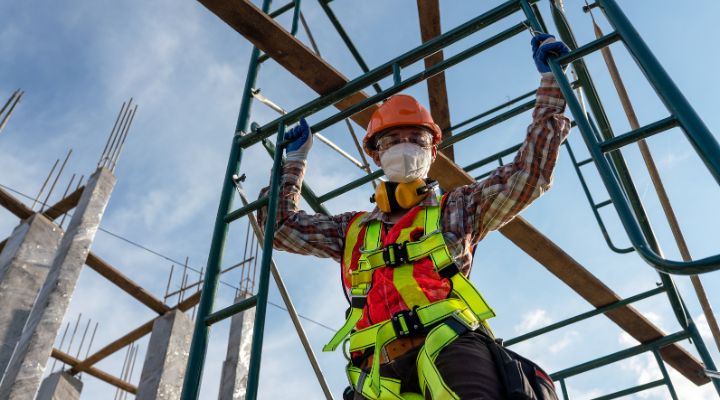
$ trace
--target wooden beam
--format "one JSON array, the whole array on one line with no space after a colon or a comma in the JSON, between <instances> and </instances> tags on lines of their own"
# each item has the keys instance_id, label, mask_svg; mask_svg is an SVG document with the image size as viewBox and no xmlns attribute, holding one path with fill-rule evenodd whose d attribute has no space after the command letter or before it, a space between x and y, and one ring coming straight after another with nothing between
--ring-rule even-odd
<instances>
[{"instance_id":1,"label":"wooden beam","mask_svg":"<svg viewBox=\"0 0 720 400\"><path fill-rule=\"evenodd\" d=\"M72 375L86 371L98 362L104 359L132 343L140 339L152 331L153 325L158 316L147 322L123 336L105 346L71 368L68 372ZM171 309L171 310L178 309L182 311L186 311L194 306L199 302L201 292L196 292Z\"/></svg>"},{"instance_id":2,"label":"wooden beam","mask_svg":"<svg viewBox=\"0 0 720 400\"><path fill-rule=\"evenodd\" d=\"M86 373L114 386L133 394L137 394L137 387L127 382L94 367L90 367L85 370ZM53 347L51 356L59 361L60 361L73 367L77 366L81 362L78 359Z\"/></svg>"},{"instance_id":3,"label":"wooden beam","mask_svg":"<svg viewBox=\"0 0 720 400\"><path fill-rule=\"evenodd\" d=\"M108 280L116 285L133 297L161 315L171 309L161 301L154 297L140 286L125 276L118 270L114 268L108 263L95 254L90 252L86 260L86 264ZM0 205L6 208L21 219L26 219L35 213L19 200L7 192L0 188ZM51 207L42 214L52 220L58 217L68 210L75 207L85 187L81 187ZM4 247L7 240L0 241L0 250Z\"/></svg>"},{"instance_id":4,"label":"wooden beam","mask_svg":"<svg viewBox=\"0 0 720 400\"><path fill-rule=\"evenodd\" d=\"M256 46L274 58L290 72L321 94L325 94L342 86L348 80L318 57L260 10L245 0L227 2L220 0L198 0ZM563 276L572 277L577 275L586 276L583 280L570 280L566 282L591 304L609 304L617 296L584 268L579 269L580 265L548 238L536 230L522 218L515 218L499 231L551 271L563 271ZM465 171L439 152L430 172L430 177L438 181L443 189L447 191L475 181ZM619 314L626 317L612 320L641 342L662 332L633 308L627 306L608 313L608 317ZM686 377L696 383L706 383L707 379L702 372L702 364L678 345L674 344L662 350L663 358ZM339 108L348 107L367 98L366 94L359 92L337 104ZM367 112L354 115L354 120L362 126L366 126L370 116ZM322 86L323 80L329 80L333 84ZM674 353L677 357L669 357L668 352ZM585 284L591 289L584 289Z\"/></svg>"},{"instance_id":5,"label":"wooden beam","mask_svg":"<svg viewBox=\"0 0 720 400\"><path fill-rule=\"evenodd\" d=\"M443 131L443 140L453 135L448 129L451 125L447 89L444 72L440 73L427 79L426 82L428 92L431 114L436 124L438 124ZM423 43L441 34L441 29L439 0L417 0L417 4L421 34L421 38ZM444 57L442 50L429 56L424 59L425 68L427 69L443 61ZM453 147L451 146L441 151L450 159L454 161L454 154Z\"/></svg>"},{"instance_id":6,"label":"wooden beam","mask_svg":"<svg viewBox=\"0 0 720 400\"><path fill-rule=\"evenodd\" d=\"M501 233L570 287L577 293L595 307L599 308L621 300L619 296L559 247L521 217L517 217L499 230ZM639 342L646 343L666 335L632 306L624 306L606 313L607 317L614 322ZM683 348L676 344L660 349L663 359L695 384L699 385L710 382L704 373L702 364Z\"/></svg>"},{"instance_id":7,"label":"wooden beam","mask_svg":"<svg viewBox=\"0 0 720 400\"><path fill-rule=\"evenodd\" d=\"M43 215L52 221L76 206L81 196L84 189L84 186L79 188L72 193L43 212ZM19 218L23 220L33 215L35 212L18 199L8 192L1 188L0 189L0 205L2 206Z\"/></svg>"},{"instance_id":8,"label":"wooden beam","mask_svg":"<svg viewBox=\"0 0 720 400\"><path fill-rule=\"evenodd\" d=\"M201 3L235 30L318 93L326 94L343 87L349 80L293 36L275 21L248 0L237 0L233 1L219 0L198 0ZM358 92L334 104L338 108L343 110L367 98L366 93ZM372 113L376 107L373 106L357 113L350 118L365 129Z\"/></svg>"},{"instance_id":9,"label":"wooden beam","mask_svg":"<svg viewBox=\"0 0 720 400\"><path fill-rule=\"evenodd\" d=\"M34 212L22 202L6 191L0 187L0 206L2 206L15 215L21 219L25 219L31 216Z\"/></svg>"},{"instance_id":10,"label":"wooden beam","mask_svg":"<svg viewBox=\"0 0 720 400\"><path fill-rule=\"evenodd\" d=\"M104 260L92 252L90 252L85 263L99 274L142 303L160 315L164 314L171 310L168 306L148 292L138 284L134 282Z\"/></svg>"},{"instance_id":11,"label":"wooden beam","mask_svg":"<svg viewBox=\"0 0 720 400\"><path fill-rule=\"evenodd\" d=\"M54 220L66 213L72 209L76 206L84 190L85 186L82 186L63 199L58 202L42 213L51 220Z\"/></svg>"}]
</instances>

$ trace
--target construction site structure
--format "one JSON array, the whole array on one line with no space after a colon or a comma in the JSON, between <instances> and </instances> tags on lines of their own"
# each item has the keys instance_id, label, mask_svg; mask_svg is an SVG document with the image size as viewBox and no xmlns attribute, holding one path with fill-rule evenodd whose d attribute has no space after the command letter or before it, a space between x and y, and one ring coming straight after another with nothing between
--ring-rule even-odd
<instances>
[{"instance_id":1,"label":"construction site structure","mask_svg":"<svg viewBox=\"0 0 720 400\"><path fill-rule=\"evenodd\" d=\"M331 8L332 0L318 2L364 74L348 80L323 59L301 9L301 1L294 0L270 12L271 0L263 0L261 9L248 0L198 0L205 7L253 44L252 52L222 188L207 264L199 269L191 267L188 259L171 266L164 297L155 296L90 249L115 186L115 170L137 110L132 99L122 105L95 170L85 184L73 175L60 201L48 203L71 154L55 162L37 197L27 196L30 206L0 187L0 204L21 220L0 248L0 399L81 399L84 384L81 373L92 376L116 388L115 400L132 395L139 399L199 399L211 325L231 319L224 364L218 378L220 399L256 399L259 394L259 378L268 304L287 311L325 398L339 398L330 388L273 257L272 245L283 159L285 130L301 118L312 118L334 106L339 110L311 125L316 138L361 170L364 176L319 195L304 183L302 197L316 213L330 214L324 203L376 182L384 173L371 167L362 150L353 123L364 129L377 105L386 98L425 81L433 117L443 131L443 142L429 174L445 192L486 177L485 173L473 178L473 171L498 163L519 150L519 143L461 167L455 163L454 145L534 108L534 91L530 91L452 125L444 71L521 34L555 31L572 50L569 54L551 59L549 63L591 157L579 160L569 142L564 145L608 247L620 255L634 252L658 272L658 287L622 298L563 249L520 216L501 228L499 232L593 306L591 310L504 341L510 347L602 314L641 343L550 374L565 400L570 398L567 381L585 373L641 354L653 354L662 378L602 395L596 399L618 398L662 386L673 400L679 398L667 369L668 364L695 385L711 384L720 396L720 373L674 282L673 275L690 275L719 349L720 332L698 275L720 269L720 254L693 260L644 139L680 127L716 182L720 185L720 146L643 41L614 0L599 0L584 7L586 12L600 11L614 31L604 34L594 22L595 41L577 43L560 1L508 0L441 33L438 1L417 0L423 44L370 69ZM158 315L93 351L95 332L90 321L63 324L82 266L86 265ZM663 255L622 151L637 142L683 260L672 260ZM669 116L643 126L638 121L608 46L622 42L667 109ZM312 101L288 111L263 94L257 86L260 64L273 60L319 94ZM622 134L616 134L583 58L600 51L632 129ZM251 146L260 146L273 160L269 195L251 201L242 186L242 153ZM665 296L681 329L667 334L632 305L655 296ZM241 261L222 269L229 226L244 219L245 243ZM612 204L632 245L624 248L615 243L600 210ZM506 29L474 42L445 59L443 50L496 23L520 20ZM355 157L321 132L337 124L346 125L359 155ZM595 166L610 199L598 202L592 196L585 166ZM255 99L281 114L263 126L251 119L251 108ZM25 92L16 89L0 111L0 134ZM125 350L125 357L119 377L100 369L97 364ZM234 290L233 305L215 310L216 294L221 283ZM271 275L283 301L282 307L268 301ZM150 334L144 361L137 363L138 341ZM542 18L539 6L549 6L555 27L549 30ZM260 227L253 213L261 207L268 207L267 226ZM234 270L241 275L236 286L220 280ZM292 10L289 30L274 19ZM295 37L302 26L312 49ZM405 71L421 60L425 67L418 73ZM130 382L136 367L141 373L137 384ZM688 339L699 358L681 344ZM389 88L380 87L385 79L393 79ZM243 206L233 210L236 196ZM170 289L179 277L179 289Z\"/></svg>"},{"instance_id":2,"label":"construction site structure","mask_svg":"<svg viewBox=\"0 0 720 400\"><path fill-rule=\"evenodd\" d=\"M230 4L217 0L199 0L203 5L254 45L224 180L187 369L199 372L186 375L182 399L198 399L210 325L252 308L255 316L246 398L257 398L270 277L272 270L272 248L285 142L283 133L292 124L334 105L340 111L311 125L311 131L316 133L349 118L363 128L380 101L427 79L432 115L444 132L439 155L428 174L446 191L474 181L468 172L518 151L518 145L461 168L453 162L452 145L534 107L533 91L450 127L443 71L522 32L548 32L535 1L510 0L440 35L437 2L418 2L420 18L436 16L436 22L420 23L425 43L375 68L369 69L330 9L328 0L319 2L365 73L351 80L343 76L319 56L313 37L309 34L315 53L295 37L302 15L297 0L270 13L270 0L265 0L261 9L246 0ZM581 165L594 164L611 199L598 204L590 201L599 223L603 224L597 209L613 204L631 242L632 249L612 248L621 252L636 251L658 274L661 283L658 288L623 299L524 219L518 216L499 231L585 298L595 309L507 341L511 345L603 313L641 344L551 374L567 400L566 379L644 352L654 353L663 378L599 397L607 400L664 385L672 398L678 398L665 366L666 362L698 386L711 382L720 394L716 367L672 280L672 274L699 274L720 269L720 254L693 261L687 257L680 261L666 259L660 249L620 149L644 139L679 126L716 181L720 184L720 147L614 0L599 0L586 6L588 12L597 7L615 30L583 45L577 43L559 2L550 2L556 30L573 51L550 61L551 70L559 84L570 111L590 153L590 159L573 162L582 181ZM583 57L602 50L612 74L608 45L621 41L669 111L668 117L642 127L635 122L631 131L615 136ZM228 225L266 205L268 209L257 294L217 311L213 308ZM287 112L255 90L259 66L271 58L319 94L318 98ZM269 195L233 210L232 205L244 149L261 142L273 159ZM666 335L629 304L664 292L682 329ZM366 176L318 196L304 182L302 196L315 212L329 214L322 203L382 177L382 171L368 172ZM480 30L518 14L525 18L520 22L445 59L441 50ZM250 121L251 102L256 99L283 113L280 117L262 125ZM272 19L293 8L294 12L289 32ZM425 70L405 77L402 69L424 58ZM677 343L690 337L701 359L696 359ZM510 109L464 130L458 129L506 108ZM570 64L577 80L570 82L562 68ZM394 84L383 90L378 81L391 76ZM617 89L621 93L620 75L614 74ZM647 166L652 169L652 159L645 150ZM321 372L315 369L320 384L325 389ZM590 109L588 113L579 97L586 99ZM315 354L308 350L307 355L314 365ZM372 87L377 93L368 95L363 90ZM658 179L654 180L658 192L663 192ZM326 398L334 398L325 390Z\"/></svg>"}]
</instances>

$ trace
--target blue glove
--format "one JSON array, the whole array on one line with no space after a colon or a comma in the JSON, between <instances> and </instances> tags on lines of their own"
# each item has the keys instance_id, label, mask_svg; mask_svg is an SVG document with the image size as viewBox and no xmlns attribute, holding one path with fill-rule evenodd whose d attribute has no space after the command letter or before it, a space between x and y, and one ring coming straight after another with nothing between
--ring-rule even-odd
<instances>
[{"instance_id":1,"label":"blue glove","mask_svg":"<svg viewBox=\"0 0 720 400\"><path fill-rule=\"evenodd\" d=\"M299 121L298 125L285 132L284 139L290 141L291 141L286 147L286 160L291 161L291 160L302 161L306 160L308 154L312 146L313 136L311 133L310 128L306 120L303 118Z\"/></svg>"},{"instance_id":2,"label":"blue glove","mask_svg":"<svg viewBox=\"0 0 720 400\"><path fill-rule=\"evenodd\" d=\"M544 33L540 33L532 38L531 43L534 61L539 72L544 74L551 72L547 60L549 56L560 56L568 53L571 50L562 42L555 41L555 37L552 35Z\"/></svg>"}]
</instances>

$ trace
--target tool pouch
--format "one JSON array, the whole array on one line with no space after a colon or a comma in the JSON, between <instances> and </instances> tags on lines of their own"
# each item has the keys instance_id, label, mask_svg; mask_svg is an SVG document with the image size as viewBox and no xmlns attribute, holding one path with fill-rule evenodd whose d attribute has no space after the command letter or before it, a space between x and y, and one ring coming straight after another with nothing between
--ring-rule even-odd
<instances>
[{"instance_id":1,"label":"tool pouch","mask_svg":"<svg viewBox=\"0 0 720 400\"><path fill-rule=\"evenodd\" d=\"M538 365L514 352L507 349L492 339L487 338L486 342L495 362L497 369L506 391L507 398L510 400L558 400L554 385L550 378Z\"/></svg>"}]
</instances>

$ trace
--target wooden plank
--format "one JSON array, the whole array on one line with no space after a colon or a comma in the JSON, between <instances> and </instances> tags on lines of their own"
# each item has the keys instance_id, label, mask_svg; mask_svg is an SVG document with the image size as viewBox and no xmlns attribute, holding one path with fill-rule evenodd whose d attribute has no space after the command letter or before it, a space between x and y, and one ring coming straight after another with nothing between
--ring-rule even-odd
<instances>
[{"instance_id":1,"label":"wooden plank","mask_svg":"<svg viewBox=\"0 0 720 400\"><path fill-rule=\"evenodd\" d=\"M316 54L248 0L227 1L223 0L198 0L206 7L235 30L318 93L327 94L344 86L349 80ZM338 108L343 110L368 97L364 92L358 92L334 104ZM350 117L361 126L366 127L370 117L376 106L372 106Z\"/></svg>"},{"instance_id":2,"label":"wooden plank","mask_svg":"<svg viewBox=\"0 0 720 400\"><path fill-rule=\"evenodd\" d=\"M90 367L85 370L85 372L103 381L128 392L133 394L137 394L137 387L110 374L96 368ZM51 355L54 358L73 367L77 366L81 362L78 359L57 349L53 348Z\"/></svg>"},{"instance_id":3,"label":"wooden plank","mask_svg":"<svg viewBox=\"0 0 720 400\"><path fill-rule=\"evenodd\" d=\"M343 85L347 80L334 69L318 57L258 9L246 0L229 2L218 0L198 0L256 46L274 58L290 72L321 94L325 94ZM618 297L600 281L577 263L548 238L536 230L522 218L515 218L499 231L532 257L539 261L550 271L562 271L567 283L591 304L607 304ZM430 177L438 181L443 189L447 191L475 181L465 171L439 152L437 157L429 173ZM662 332L633 308L627 306L616 310L608 316L621 314L624 318L613 317L613 321L641 342ZM696 383L704 383L708 380L701 372L702 364L678 345L674 344L662 350L663 358L686 377ZM346 98L342 103L345 108L366 98L365 93L356 93L350 98ZM369 119L368 112L354 115L354 120L362 126L367 126ZM332 80L326 91L318 89L322 80ZM584 279L572 280L576 276L584 276Z\"/></svg>"},{"instance_id":4,"label":"wooden plank","mask_svg":"<svg viewBox=\"0 0 720 400\"><path fill-rule=\"evenodd\" d=\"M427 79L426 82L428 92L430 109L431 114L436 124L438 124L443 131L443 140L453 135L448 129L451 125L447 89L444 72L440 73ZM423 43L441 34L441 29L439 0L417 0L417 4L421 34L421 38ZM424 64L426 69L431 67L443 61L444 57L442 50L424 58ZM453 147L451 146L441 151L450 159L454 161L454 154Z\"/></svg>"},{"instance_id":5,"label":"wooden plank","mask_svg":"<svg viewBox=\"0 0 720 400\"><path fill-rule=\"evenodd\" d=\"M615 293L569 255L521 217L517 217L501 229L500 232L570 287L577 293L595 307L599 308L621 300L620 296ZM663 332L632 306L625 306L606 313L607 317L614 322L642 344L666 336ZM663 359L695 384L699 385L710 382L704 374L702 364L683 348L676 344L660 349Z\"/></svg>"},{"instance_id":6,"label":"wooden plank","mask_svg":"<svg viewBox=\"0 0 720 400\"><path fill-rule=\"evenodd\" d=\"M170 308L139 285L123 274L104 260L90 251L85 263L99 274L142 303L160 315L164 314L170 310Z\"/></svg>"},{"instance_id":7,"label":"wooden plank","mask_svg":"<svg viewBox=\"0 0 720 400\"><path fill-rule=\"evenodd\" d=\"M15 215L21 219L25 219L31 216L34 212L22 202L16 198L8 192L1 188L0 189L0 206L2 206Z\"/></svg>"},{"instance_id":8,"label":"wooden plank","mask_svg":"<svg viewBox=\"0 0 720 400\"><path fill-rule=\"evenodd\" d=\"M56 219L70 210L74 208L77 204L85 188L86 187L82 186L63 199L58 202L42 213L51 220L55 220Z\"/></svg>"},{"instance_id":9,"label":"wooden plank","mask_svg":"<svg viewBox=\"0 0 720 400\"><path fill-rule=\"evenodd\" d=\"M73 375L86 371L98 362L104 359L132 343L140 339L151 332L155 321L159 316L145 323L121 337L105 346L71 368L68 372ZM171 309L171 310L178 309L182 311L186 311L194 306L199 302L201 292L196 292Z\"/></svg>"}]
</instances>

